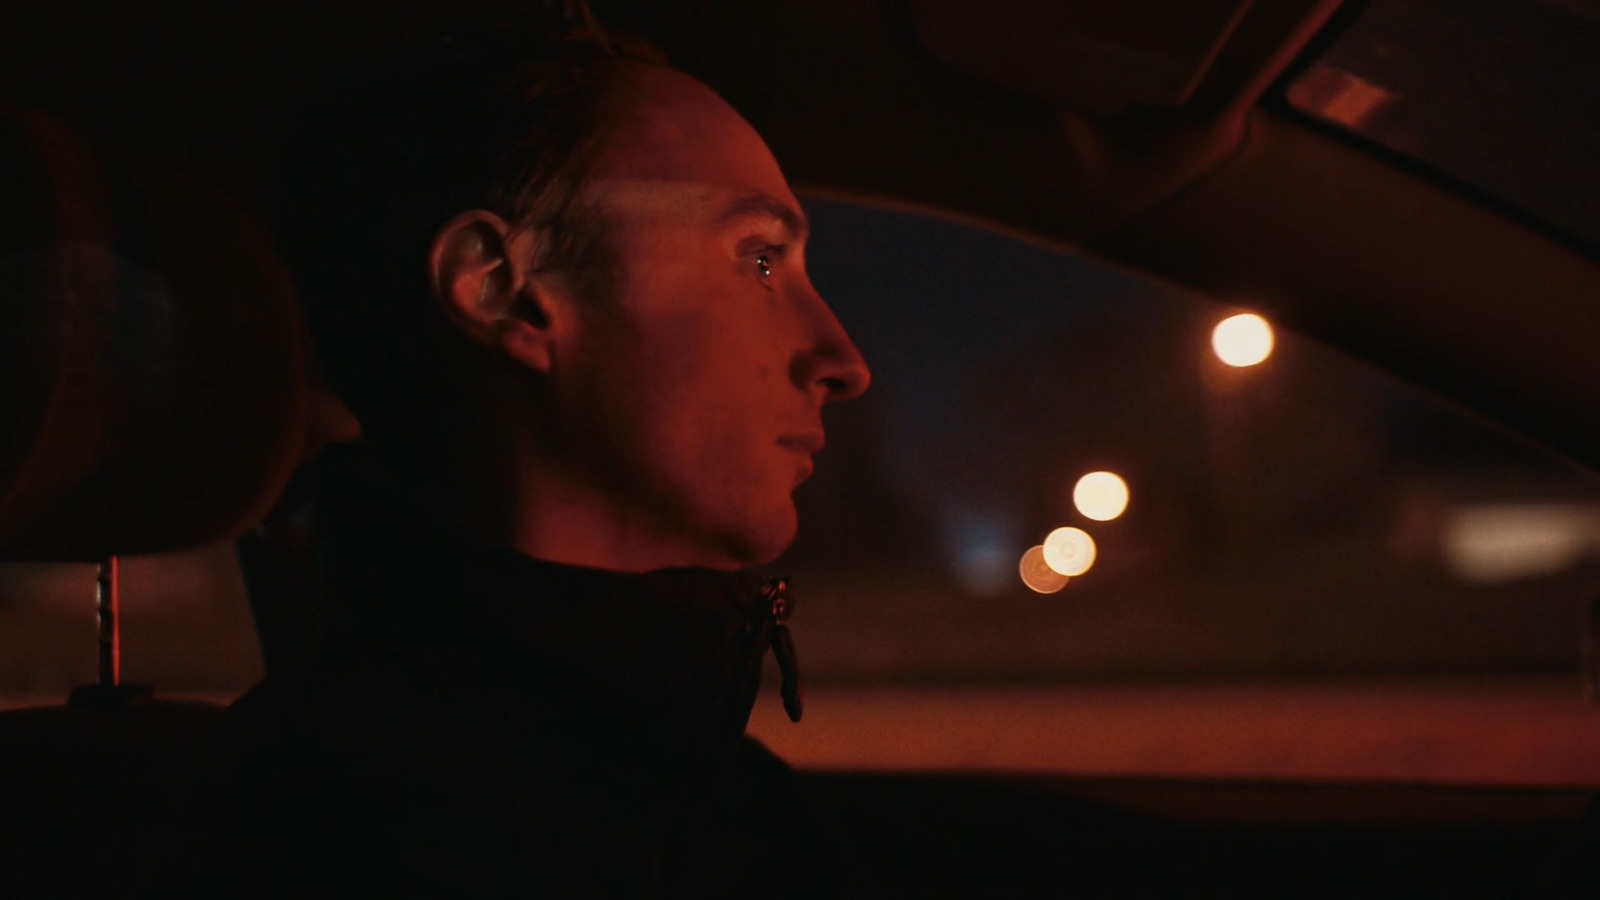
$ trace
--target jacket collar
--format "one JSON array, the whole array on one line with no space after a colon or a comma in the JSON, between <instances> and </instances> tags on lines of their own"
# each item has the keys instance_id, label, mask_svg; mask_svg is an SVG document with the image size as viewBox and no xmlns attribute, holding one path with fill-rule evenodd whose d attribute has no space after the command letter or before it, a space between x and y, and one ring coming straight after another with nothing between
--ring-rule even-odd
<instances>
[{"instance_id":1,"label":"jacket collar","mask_svg":"<svg viewBox=\"0 0 1600 900\"><path fill-rule=\"evenodd\" d=\"M671 569L631 574L547 562L474 540L388 494L368 491L336 517L341 523L329 543L330 617L322 660L333 667L403 667L415 675L479 679L532 691L576 691L567 708L595 707L598 722L605 707L626 707L630 712L617 720L654 733L617 736L657 738L672 755L714 764L731 753L745 727L759 688L763 658L775 638L789 639L775 616L771 586L757 572Z\"/></svg>"}]
</instances>

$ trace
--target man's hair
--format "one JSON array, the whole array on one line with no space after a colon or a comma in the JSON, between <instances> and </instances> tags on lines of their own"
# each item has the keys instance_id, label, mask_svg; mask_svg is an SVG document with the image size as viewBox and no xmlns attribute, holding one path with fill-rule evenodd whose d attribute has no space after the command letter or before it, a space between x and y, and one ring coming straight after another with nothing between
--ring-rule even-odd
<instances>
[{"instance_id":1,"label":"man's hair","mask_svg":"<svg viewBox=\"0 0 1600 900\"><path fill-rule=\"evenodd\" d=\"M274 171L273 217L280 247L302 297L322 365L335 389L372 436L403 446L388 449L431 461L445 448L445 437L465 424L464 390L476 349L449 328L429 294L425 260L438 229L457 213L481 207L540 234L543 251L531 268L563 273L586 300L605 295L614 268L604 222L579 196L604 128L621 114L623 73L631 62L663 63L660 55L643 44L609 39L586 13L549 25L481 26L469 34L429 41L348 71L318 87L291 122Z\"/></svg>"}]
</instances>

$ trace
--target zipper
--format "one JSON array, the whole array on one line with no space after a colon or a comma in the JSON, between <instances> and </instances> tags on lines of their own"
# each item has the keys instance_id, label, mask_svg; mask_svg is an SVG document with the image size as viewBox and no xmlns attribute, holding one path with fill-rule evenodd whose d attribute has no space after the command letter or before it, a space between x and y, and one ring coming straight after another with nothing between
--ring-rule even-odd
<instances>
[{"instance_id":1,"label":"zipper","mask_svg":"<svg viewBox=\"0 0 1600 900\"><path fill-rule=\"evenodd\" d=\"M770 637L769 644L777 661L781 677L781 694L785 711L792 722L800 722L803 710L803 691L800 684L799 669L793 638L787 623L793 611L794 601L787 576L768 580L762 587L763 596L770 605Z\"/></svg>"}]
</instances>

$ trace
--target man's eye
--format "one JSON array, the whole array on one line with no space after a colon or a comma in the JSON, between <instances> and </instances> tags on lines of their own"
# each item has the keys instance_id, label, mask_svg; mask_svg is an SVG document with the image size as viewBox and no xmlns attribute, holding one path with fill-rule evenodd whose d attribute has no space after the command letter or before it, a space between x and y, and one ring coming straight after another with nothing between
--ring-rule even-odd
<instances>
[{"instance_id":1,"label":"man's eye","mask_svg":"<svg viewBox=\"0 0 1600 900\"><path fill-rule=\"evenodd\" d=\"M761 249L753 258L753 263L761 279L765 280L771 277L773 273L773 269L781 259L783 255L784 248L780 246L772 246Z\"/></svg>"}]
</instances>

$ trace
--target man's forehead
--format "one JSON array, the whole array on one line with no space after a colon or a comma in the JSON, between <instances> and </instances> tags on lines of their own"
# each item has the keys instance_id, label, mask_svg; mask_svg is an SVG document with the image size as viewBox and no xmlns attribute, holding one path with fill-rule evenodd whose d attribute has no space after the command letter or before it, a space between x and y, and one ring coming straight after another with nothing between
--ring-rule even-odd
<instances>
[{"instance_id":1,"label":"man's forehead","mask_svg":"<svg viewBox=\"0 0 1600 900\"><path fill-rule=\"evenodd\" d=\"M776 221L797 234L805 231L803 214L770 150L748 122L710 88L683 73L654 65L632 68L633 95L624 115L606 133L586 186L595 200L623 215L674 219L684 224L717 225L758 218Z\"/></svg>"}]
</instances>

